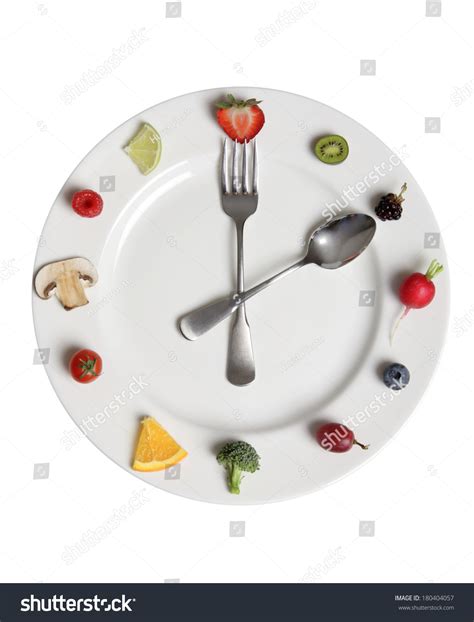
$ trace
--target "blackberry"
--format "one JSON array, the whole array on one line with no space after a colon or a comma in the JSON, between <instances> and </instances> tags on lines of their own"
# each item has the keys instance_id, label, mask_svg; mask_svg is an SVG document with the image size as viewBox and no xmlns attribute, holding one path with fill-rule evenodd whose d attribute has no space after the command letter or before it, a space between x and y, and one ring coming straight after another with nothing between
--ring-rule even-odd
<instances>
[{"instance_id":1,"label":"blackberry","mask_svg":"<svg viewBox=\"0 0 474 622\"><path fill-rule=\"evenodd\" d=\"M389 193L381 198L375 210L377 217L383 221L390 220L397 220L401 218L403 209L401 204L404 200L403 194L407 189L407 184L404 183L399 194Z\"/></svg>"}]
</instances>

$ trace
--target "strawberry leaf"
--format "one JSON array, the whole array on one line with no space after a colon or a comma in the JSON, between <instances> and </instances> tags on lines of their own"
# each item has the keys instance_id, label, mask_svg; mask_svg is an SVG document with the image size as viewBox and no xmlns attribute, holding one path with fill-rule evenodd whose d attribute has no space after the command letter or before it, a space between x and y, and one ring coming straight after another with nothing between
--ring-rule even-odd
<instances>
[{"instance_id":1,"label":"strawberry leaf","mask_svg":"<svg viewBox=\"0 0 474 622\"><path fill-rule=\"evenodd\" d=\"M216 103L215 106L220 109L227 109L235 107L240 108L250 107L259 104L263 100L258 100L255 98L251 98L247 100L241 100L243 99L238 100L231 94L226 94L226 100Z\"/></svg>"}]
</instances>

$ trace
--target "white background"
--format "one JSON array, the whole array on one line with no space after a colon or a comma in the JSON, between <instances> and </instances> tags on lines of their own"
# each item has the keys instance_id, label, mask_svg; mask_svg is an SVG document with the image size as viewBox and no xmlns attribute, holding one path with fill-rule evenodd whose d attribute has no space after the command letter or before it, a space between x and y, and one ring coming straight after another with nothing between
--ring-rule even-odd
<instances>
[{"instance_id":1,"label":"white background","mask_svg":"<svg viewBox=\"0 0 474 622\"><path fill-rule=\"evenodd\" d=\"M472 238L474 206L472 193L474 80L472 30L474 7L470 0L443 0L441 16L423 0L319 0L237 1L182 0L182 17L165 18L165 1L138 0L130 3L46 0L42 3L19 1L4 3L0 31L1 78L0 85L1 126L0 337L2 345L0 387L2 425L0 436L0 581L160 581L177 578L184 582L252 581L472 581L474 503L473 471L472 352L474 316ZM62 438L75 427L53 392L41 365L32 365L35 342L31 318L31 284L33 257L48 209L71 170L102 137L127 118L160 101L203 88L253 84L300 93L336 107L368 127L394 150L405 149L406 163L423 188L437 216L450 258L452 313L445 351L430 389L405 428L375 459L340 483L299 500L256 507L215 506L182 499L146 486L120 469L84 439L67 451ZM136 32L146 28L141 44L113 70L68 103L60 95L90 70L95 71ZM71 564L63 554L86 536L95 538ZM376 75L360 76L360 59L376 59ZM441 133L425 133L425 117L441 117ZM229 521L245 521L245 537L229 537ZM33 479L34 463L49 463L49 478ZM360 521L375 521L375 536L359 536ZM121 505L127 507L106 535L104 528ZM130 502L139 493L141 501L132 512Z\"/></svg>"}]
</instances>

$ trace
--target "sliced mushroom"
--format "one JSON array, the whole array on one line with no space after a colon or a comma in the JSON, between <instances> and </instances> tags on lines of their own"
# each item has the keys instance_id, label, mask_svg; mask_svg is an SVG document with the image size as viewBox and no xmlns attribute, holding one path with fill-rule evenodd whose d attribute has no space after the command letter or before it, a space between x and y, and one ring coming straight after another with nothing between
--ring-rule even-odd
<instances>
[{"instance_id":1,"label":"sliced mushroom","mask_svg":"<svg viewBox=\"0 0 474 622\"><path fill-rule=\"evenodd\" d=\"M35 289L38 295L43 299L48 299L55 293L65 309L70 310L89 303L84 291L84 287L91 287L98 281L98 275L96 269L88 259L78 257L64 260L52 263L45 266L38 271L35 280Z\"/></svg>"}]
</instances>

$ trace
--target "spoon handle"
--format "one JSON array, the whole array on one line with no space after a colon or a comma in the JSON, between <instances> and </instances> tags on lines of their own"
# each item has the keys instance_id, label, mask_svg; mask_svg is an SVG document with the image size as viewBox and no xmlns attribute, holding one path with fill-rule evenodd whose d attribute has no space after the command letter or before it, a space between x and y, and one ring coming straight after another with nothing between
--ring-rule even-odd
<instances>
[{"instance_id":1,"label":"spoon handle","mask_svg":"<svg viewBox=\"0 0 474 622\"><path fill-rule=\"evenodd\" d=\"M269 278L253 287L240 295L241 301L239 304L246 301L258 293L262 291L272 284L295 271L308 263L305 257L289 267Z\"/></svg>"},{"instance_id":2,"label":"spoon handle","mask_svg":"<svg viewBox=\"0 0 474 622\"><path fill-rule=\"evenodd\" d=\"M215 302L199 308L182 317L179 324L180 329L184 337L190 340L195 340L229 316L238 308L241 300L237 294L219 300Z\"/></svg>"},{"instance_id":3,"label":"spoon handle","mask_svg":"<svg viewBox=\"0 0 474 622\"><path fill-rule=\"evenodd\" d=\"M180 321L180 328L183 335L190 340L194 340L211 329L233 313L243 303L275 282L295 271L307 263L306 257L303 259L241 294L234 294L195 310L182 317Z\"/></svg>"}]
</instances>

